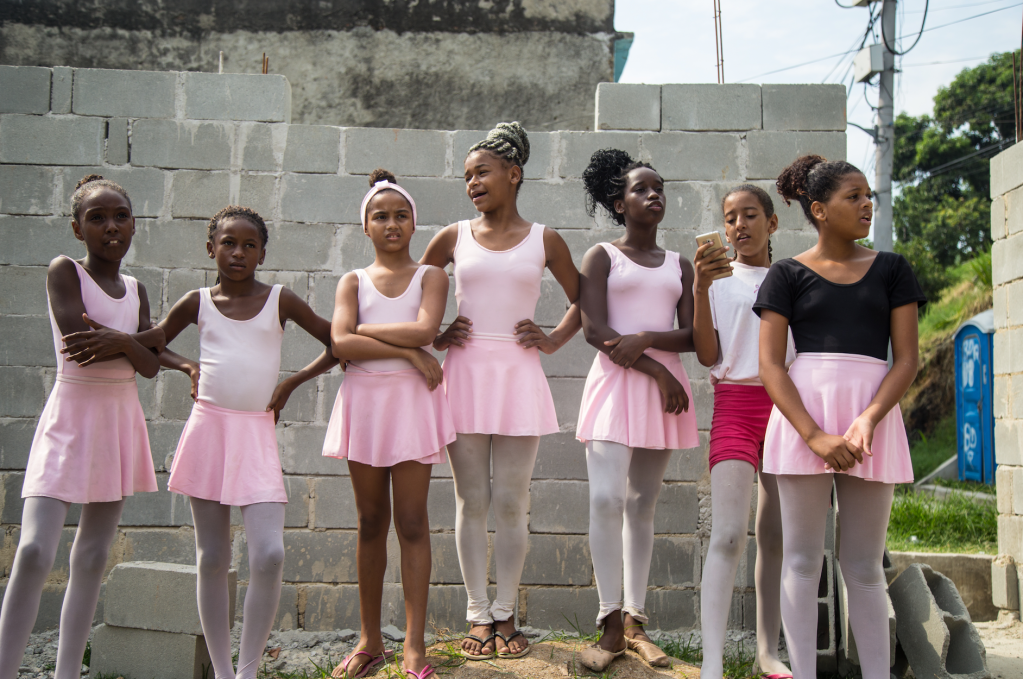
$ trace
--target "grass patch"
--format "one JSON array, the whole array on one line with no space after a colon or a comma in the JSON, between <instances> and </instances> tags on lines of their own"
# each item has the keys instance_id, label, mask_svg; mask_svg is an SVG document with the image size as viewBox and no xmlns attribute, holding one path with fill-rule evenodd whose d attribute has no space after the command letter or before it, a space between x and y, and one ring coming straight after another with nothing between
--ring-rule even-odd
<instances>
[{"instance_id":1,"label":"grass patch","mask_svg":"<svg viewBox=\"0 0 1023 679\"><path fill-rule=\"evenodd\" d=\"M970 481L963 481L939 478L933 479L933 485L945 487L956 490L981 493L994 496L996 495L996 486Z\"/></svg>"},{"instance_id":2,"label":"grass patch","mask_svg":"<svg viewBox=\"0 0 1023 679\"><path fill-rule=\"evenodd\" d=\"M938 466L957 453L957 426L954 412L949 416L942 418L934 428L929 436L921 432L918 439L911 446L911 455L914 477L917 481L935 470Z\"/></svg>"},{"instance_id":3,"label":"grass patch","mask_svg":"<svg viewBox=\"0 0 1023 679\"><path fill-rule=\"evenodd\" d=\"M765 675L757 670L755 648L748 650L741 641L730 651L727 646L723 660L723 674L726 679L758 679ZM693 642L689 636L684 637L677 636L673 637L663 637L655 643L667 654L690 664L698 666L702 664L703 658L702 648Z\"/></svg>"},{"instance_id":4,"label":"grass patch","mask_svg":"<svg viewBox=\"0 0 1023 679\"><path fill-rule=\"evenodd\" d=\"M997 509L993 504L975 501L958 492L953 492L944 500L906 490L901 490L895 494L887 536L887 547L893 551L910 551L995 554L997 545Z\"/></svg>"}]
</instances>

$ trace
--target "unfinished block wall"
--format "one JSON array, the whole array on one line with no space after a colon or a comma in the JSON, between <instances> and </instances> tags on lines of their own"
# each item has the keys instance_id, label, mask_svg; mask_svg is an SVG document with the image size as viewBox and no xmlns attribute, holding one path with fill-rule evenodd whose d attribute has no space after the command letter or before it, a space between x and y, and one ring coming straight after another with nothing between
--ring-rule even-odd
<instances>
[{"instance_id":1,"label":"unfinished block wall","mask_svg":"<svg viewBox=\"0 0 1023 679\"><path fill-rule=\"evenodd\" d=\"M998 556L992 564L992 590L995 607L1019 612L1018 580L1023 579L1023 145L1017 144L991 159L993 305L995 328L993 362L997 509L998 513Z\"/></svg>"},{"instance_id":2,"label":"unfinished block wall","mask_svg":"<svg viewBox=\"0 0 1023 679\"><path fill-rule=\"evenodd\" d=\"M205 252L205 220L229 202L250 205L267 218L271 235L261 279L286 284L329 318L339 276L372 262L372 246L359 227L358 206L374 167L390 168L417 200L421 224L412 245L417 257L439 227L475 214L463 188L461 160L485 131L408 130L290 125L290 84L282 77L0 66L0 297L0 570L7 577L18 541L23 474L35 425L55 376L44 283L47 263L58 254L84 255L69 226L69 197L78 178L95 171L124 184L133 201L138 231L124 267L147 287L153 318L160 317L189 289L213 284L215 271ZM665 177L669 208L658 237L664 246L692 257L697 233L721 228L720 199L728 187L749 180L773 191L773 178L800 152L845 158L845 99L842 87L810 85L601 85L597 93L595 132L535 133L520 202L521 214L559 230L579 263L587 248L621 234L607 221L586 216L580 175L594 149L617 146L650 163ZM277 431L288 493L285 580L278 625L316 630L358 626L355 556L356 514L345 463L320 456L326 423L342 377L337 369L294 392ZM565 628L569 619L591 628L598 604L588 547L588 496L584 450L573 434L584 380L594 354L579 335L557 354L542 357L557 407L562 432L543 438L531 490L529 554L518 600L522 623L545 628ZM710 532L710 499L705 446L714 401L706 370L687 354L703 447L675 454L659 501L648 605L652 626L664 629L697 628L701 564ZM129 498L108 567L130 560L194 563L194 545L188 501L165 490ZM438 465L429 498L433 546L432 619L437 626L461 629L466 602L454 542L454 497L449 467ZM166 489L167 471L191 403L185 375L163 371L155 380L138 379L160 486ZM36 627L55 627L68 572L68 555L77 515L73 509ZM797 211L777 201L782 226L774 238L775 258L792 256L815 242L815 233ZM753 576L755 544L751 535L737 579L731 626L754 628ZM317 342L288 325L281 371L296 371L322 351ZM403 626L397 541L392 539L383 620ZM554 279L546 278L536 316L539 325L552 328L565 312L566 299ZM234 542L241 596L248 578L244 531L235 512ZM172 344L182 354L198 356L195 327ZM456 309L450 295L448 321Z\"/></svg>"}]
</instances>

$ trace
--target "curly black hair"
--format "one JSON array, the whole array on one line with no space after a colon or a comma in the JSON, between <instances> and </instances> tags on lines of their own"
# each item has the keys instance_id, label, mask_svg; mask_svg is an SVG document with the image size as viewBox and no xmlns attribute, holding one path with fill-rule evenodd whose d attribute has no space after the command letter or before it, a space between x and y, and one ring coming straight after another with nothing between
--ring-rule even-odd
<instances>
[{"instance_id":1,"label":"curly black hair","mask_svg":"<svg viewBox=\"0 0 1023 679\"><path fill-rule=\"evenodd\" d=\"M211 218L208 224L208 228L207 233L209 242L213 242L217 230L221 222L232 217L240 217L248 220L256 227L259 232L263 248L265 248L268 242L268 230L262 217L255 211L250 208L236 205L231 205L224 208Z\"/></svg>"},{"instance_id":2,"label":"curly black hair","mask_svg":"<svg viewBox=\"0 0 1023 679\"><path fill-rule=\"evenodd\" d=\"M71 213L74 220L77 222L82 202L91 192L100 188L109 188L117 192L123 196L128 203L129 209L132 209L131 201L125 189L115 182L106 179L102 176L97 174L90 174L83 177L76 185L71 201Z\"/></svg>"},{"instance_id":3,"label":"curly black hair","mask_svg":"<svg viewBox=\"0 0 1023 679\"><path fill-rule=\"evenodd\" d=\"M765 218L770 219L775 213L774 204L769 194L761 187L751 184L741 184L730 189L723 197L721 203L722 212L724 209L725 203L730 196L739 193L748 193L752 195L757 199L765 213ZM768 254L769 262L773 262L773 249L770 240L770 236L768 236ZM738 251L733 248L733 260L737 259Z\"/></svg>"},{"instance_id":4,"label":"curly black hair","mask_svg":"<svg viewBox=\"0 0 1023 679\"><path fill-rule=\"evenodd\" d=\"M828 161L820 155L806 155L799 158L785 169L777 179L777 190L785 201L786 205L790 205L792 200L796 200L800 203L807 221L819 230L819 225L814 218L810 208L813 202L827 202L840 185L841 179L850 174L862 172L857 167L845 161Z\"/></svg>"},{"instance_id":5,"label":"curly black hair","mask_svg":"<svg viewBox=\"0 0 1023 679\"><path fill-rule=\"evenodd\" d=\"M614 202L624 197L627 174L633 170L642 167L656 171L650 164L633 160L626 151L615 149L604 149L593 152L589 164L582 174L586 197L586 208L589 215L594 217L598 205L619 225L625 225L625 216L614 209Z\"/></svg>"}]
</instances>

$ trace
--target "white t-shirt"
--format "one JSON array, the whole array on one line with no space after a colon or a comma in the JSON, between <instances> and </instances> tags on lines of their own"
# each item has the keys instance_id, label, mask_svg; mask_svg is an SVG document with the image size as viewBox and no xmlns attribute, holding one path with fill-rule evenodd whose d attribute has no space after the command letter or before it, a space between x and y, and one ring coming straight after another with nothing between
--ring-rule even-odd
<instances>
[{"instance_id":1,"label":"white t-shirt","mask_svg":"<svg viewBox=\"0 0 1023 679\"><path fill-rule=\"evenodd\" d=\"M722 383L749 385L762 385L759 375L759 343L760 319L752 310L758 291L768 272L768 268L750 266L732 261L733 276L714 280L708 291L713 323L720 341L720 350L718 360L710 369L710 380L712 384ZM795 360L795 349L790 329L786 357L786 367Z\"/></svg>"}]
</instances>

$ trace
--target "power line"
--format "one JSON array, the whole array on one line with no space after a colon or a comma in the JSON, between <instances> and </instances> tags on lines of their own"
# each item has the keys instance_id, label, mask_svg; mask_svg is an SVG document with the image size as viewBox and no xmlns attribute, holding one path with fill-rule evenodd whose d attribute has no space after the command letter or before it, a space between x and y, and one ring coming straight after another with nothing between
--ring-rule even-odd
<instances>
[{"instance_id":1,"label":"power line","mask_svg":"<svg viewBox=\"0 0 1023 679\"><path fill-rule=\"evenodd\" d=\"M897 56L903 56L912 50L919 42L925 30L925 26L927 18L927 14L929 7L929 0L925 0L924 14L921 23L920 29L913 44L907 49L901 52L898 51L889 45L887 37L884 30L884 23L882 18L882 23L881 36L884 44L890 53ZM882 3L881 15L883 16L887 3Z\"/></svg>"},{"instance_id":2,"label":"power line","mask_svg":"<svg viewBox=\"0 0 1023 679\"><path fill-rule=\"evenodd\" d=\"M961 19L948 23L928 28L921 32L928 32L942 28L958 24L967 21L1017 7L1023 6L1023 2L1018 2L1014 4L993 10Z\"/></svg>"},{"instance_id":3,"label":"power line","mask_svg":"<svg viewBox=\"0 0 1023 679\"><path fill-rule=\"evenodd\" d=\"M972 9L984 5L994 4L998 2L1004 2L1004 0L985 0L982 2L976 2L971 4L961 5L956 5L931 9L931 12L945 11L963 8ZM922 13L922 10L904 10L904 14L915 14Z\"/></svg>"},{"instance_id":4,"label":"power line","mask_svg":"<svg viewBox=\"0 0 1023 679\"><path fill-rule=\"evenodd\" d=\"M908 64L900 64L901 68L926 66L944 64L960 63L980 59L985 59L989 56L980 56L957 59L951 60L927 62Z\"/></svg>"}]
</instances>

